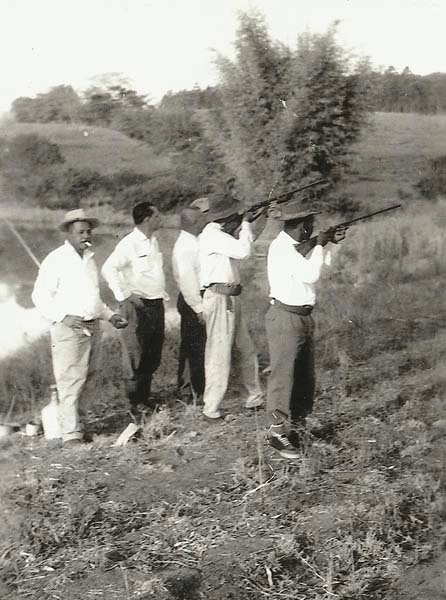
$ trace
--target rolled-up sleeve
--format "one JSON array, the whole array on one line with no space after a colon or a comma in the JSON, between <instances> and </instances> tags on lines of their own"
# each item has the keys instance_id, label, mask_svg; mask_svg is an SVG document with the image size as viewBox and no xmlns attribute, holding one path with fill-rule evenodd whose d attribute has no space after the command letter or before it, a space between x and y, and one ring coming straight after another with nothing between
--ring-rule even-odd
<instances>
[{"instance_id":1,"label":"rolled-up sleeve","mask_svg":"<svg viewBox=\"0 0 446 600\"><path fill-rule=\"evenodd\" d=\"M247 258L251 255L252 245L254 240L254 236L249 222L243 221L238 239L227 233L221 230L212 230L212 237L207 244L209 247L209 252L223 255L235 259L243 259Z\"/></svg>"},{"instance_id":2,"label":"rolled-up sleeve","mask_svg":"<svg viewBox=\"0 0 446 600\"><path fill-rule=\"evenodd\" d=\"M101 273L109 286L118 302L122 302L132 294L125 284L125 280L121 274L121 270L129 264L129 260L124 245L118 244L115 249L102 266Z\"/></svg>"}]
</instances>

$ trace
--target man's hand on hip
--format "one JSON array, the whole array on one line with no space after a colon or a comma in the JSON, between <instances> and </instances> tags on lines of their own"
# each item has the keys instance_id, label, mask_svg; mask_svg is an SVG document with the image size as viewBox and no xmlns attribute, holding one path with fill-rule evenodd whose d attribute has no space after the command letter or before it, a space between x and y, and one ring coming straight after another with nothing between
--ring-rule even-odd
<instances>
[{"instance_id":1,"label":"man's hand on hip","mask_svg":"<svg viewBox=\"0 0 446 600\"><path fill-rule=\"evenodd\" d=\"M200 324L202 325L206 325L206 322L204 317L203 312L199 312L201 313L197 313L197 318Z\"/></svg>"},{"instance_id":2,"label":"man's hand on hip","mask_svg":"<svg viewBox=\"0 0 446 600\"><path fill-rule=\"evenodd\" d=\"M141 298L135 294L132 293L127 299L135 305L140 307L144 306L144 304Z\"/></svg>"},{"instance_id":3,"label":"man's hand on hip","mask_svg":"<svg viewBox=\"0 0 446 600\"><path fill-rule=\"evenodd\" d=\"M75 315L66 315L62 321L63 324L73 329L78 329L82 330L85 326L84 322L83 317Z\"/></svg>"},{"instance_id":4,"label":"man's hand on hip","mask_svg":"<svg viewBox=\"0 0 446 600\"><path fill-rule=\"evenodd\" d=\"M128 326L128 321L120 315L116 313L112 315L110 319L110 323L117 329L122 329Z\"/></svg>"}]
</instances>

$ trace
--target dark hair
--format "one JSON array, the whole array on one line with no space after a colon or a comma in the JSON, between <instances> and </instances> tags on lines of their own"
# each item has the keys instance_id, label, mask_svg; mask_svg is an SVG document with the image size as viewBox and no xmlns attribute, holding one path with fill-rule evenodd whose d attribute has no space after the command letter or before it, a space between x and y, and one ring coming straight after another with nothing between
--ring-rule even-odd
<instances>
[{"instance_id":1,"label":"dark hair","mask_svg":"<svg viewBox=\"0 0 446 600\"><path fill-rule=\"evenodd\" d=\"M135 225L141 224L146 217L150 217L153 215L155 207L151 203L147 202L143 202L136 205L133 209L132 214Z\"/></svg>"}]
</instances>

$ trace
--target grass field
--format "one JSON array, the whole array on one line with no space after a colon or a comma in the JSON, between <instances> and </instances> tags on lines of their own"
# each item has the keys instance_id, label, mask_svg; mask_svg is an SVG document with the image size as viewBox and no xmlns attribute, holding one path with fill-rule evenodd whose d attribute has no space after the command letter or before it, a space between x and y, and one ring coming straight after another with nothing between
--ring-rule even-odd
<instances>
[{"instance_id":1,"label":"grass field","mask_svg":"<svg viewBox=\"0 0 446 600\"><path fill-rule=\"evenodd\" d=\"M121 450L111 446L128 421L121 390L118 348L113 336L104 341L103 379L87 415L95 439L79 451L53 449L42 439L17 435L1 443L4 522L0 526L0 567L4 598L134 600L138 599L275 600L435 600L445 596L444 551L446 504L446 405L446 329L445 200L422 204L411 187L429 157L444 152L440 132L446 132L446 118L379 115L358 148L356 190L365 210L384 205L405 191L403 211L351 229L341 247L335 249L333 266L321 279L316 313L318 382L315 417L320 423L308 440L301 460L291 465L279 459L264 445L265 412L245 413L235 379L223 407L227 415L224 424L207 424L194 407L174 400L177 335L169 333L162 365L154 381L163 406L145 425L141 439ZM5 413L13 394L17 394L17 418L23 420L41 405L50 374L48 340L43 340L0 363L1 409ZM264 257L250 260L244 267L244 304L263 368L269 363L262 318L268 305ZM4 263L17 265L9 274L31 277L32 270L10 241L3 246ZM57 241L41 228L33 243L43 255ZM166 234L160 242L168 264L173 237ZM97 251L99 261L113 240L105 235Z\"/></svg>"},{"instance_id":2,"label":"grass field","mask_svg":"<svg viewBox=\"0 0 446 600\"><path fill-rule=\"evenodd\" d=\"M169 169L170 163L167 156L158 156L147 145L132 139L117 131L105 128L81 125L70 125L53 123L47 124L12 123L8 122L0 125L0 137L9 138L21 134L35 133L42 136L59 145L68 166L79 168L87 167L97 171L102 174L111 174L121 170L128 170L149 175Z\"/></svg>"}]
</instances>

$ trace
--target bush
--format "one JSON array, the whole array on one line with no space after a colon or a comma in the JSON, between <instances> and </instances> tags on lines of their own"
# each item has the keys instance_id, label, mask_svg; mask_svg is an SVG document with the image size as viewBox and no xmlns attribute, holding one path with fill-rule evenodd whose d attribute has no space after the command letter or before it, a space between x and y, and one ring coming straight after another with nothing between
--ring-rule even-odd
<instances>
[{"instance_id":1,"label":"bush","mask_svg":"<svg viewBox=\"0 0 446 600\"><path fill-rule=\"evenodd\" d=\"M111 175L103 177L104 188L112 195L121 194L127 189L135 185L143 185L149 178L147 175L129 170L123 170Z\"/></svg>"},{"instance_id":2,"label":"bush","mask_svg":"<svg viewBox=\"0 0 446 600\"><path fill-rule=\"evenodd\" d=\"M58 164L63 164L65 160L58 145L41 136L34 134L21 134L14 137L7 146L3 154L4 164L7 167L18 167L31 170L45 168Z\"/></svg>"},{"instance_id":3,"label":"bush","mask_svg":"<svg viewBox=\"0 0 446 600\"><path fill-rule=\"evenodd\" d=\"M446 195L446 155L444 155L430 160L430 163L427 174L419 180L419 182L415 186L424 197L428 199L434 199L437 197Z\"/></svg>"},{"instance_id":4,"label":"bush","mask_svg":"<svg viewBox=\"0 0 446 600\"><path fill-rule=\"evenodd\" d=\"M70 168L60 173L60 179L61 179L58 191L60 196L66 196L78 202L96 192L102 189L106 186L106 181L100 173L92 169L86 168Z\"/></svg>"},{"instance_id":5,"label":"bush","mask_svg":"<svg viewBox=\"0 0 446 600\"><path fill-rule=\"evenodd\" d=\"M116 209L121 210L129 210L139 202L148 201L154 204L162 211L170 211L179 206L185 205L193 200L197 195L193 188L171 177L149 180L142 184L136 184L129 187L120 195L115 197L113 203Z\"/></svg>"}]
</instances>

